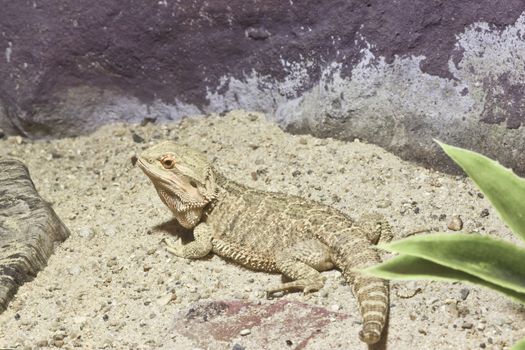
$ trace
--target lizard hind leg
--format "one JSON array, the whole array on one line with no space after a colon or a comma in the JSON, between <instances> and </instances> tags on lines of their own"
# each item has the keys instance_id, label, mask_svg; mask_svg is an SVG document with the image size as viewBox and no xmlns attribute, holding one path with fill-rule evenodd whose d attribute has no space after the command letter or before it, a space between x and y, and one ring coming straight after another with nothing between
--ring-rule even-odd
<instances>
[{"instance_id":1,"label":"lizard hind leg","mask_svg":"<svg viewBox=\"0 0 525 350\"><path fill-rule=\"evenodd\" d=\"M306 240L298 243L288 248L277 254L275 259L277 268L282 274L292 279L291 282L281 284L281 285L266 291L269 296L277 292L299 290L306 294L320 290L324 285L324 280L319 271L324 271L333 268L330 249L321 242L313 240Z\"/></svg>"},{"instance_id":2,"label":"lizard hind leg","mask_svg":"<svg viewBox=\"0 0 525 350\"><path fill-rule=\"evenodd\" d=\"M383 243L391 241L393 237L392 228L384 216L381 214L373 212L371 213L363 214L355 224L355 226L361 229L365 233L367 238L372 244Z\"/></svg>"}]
</instances>

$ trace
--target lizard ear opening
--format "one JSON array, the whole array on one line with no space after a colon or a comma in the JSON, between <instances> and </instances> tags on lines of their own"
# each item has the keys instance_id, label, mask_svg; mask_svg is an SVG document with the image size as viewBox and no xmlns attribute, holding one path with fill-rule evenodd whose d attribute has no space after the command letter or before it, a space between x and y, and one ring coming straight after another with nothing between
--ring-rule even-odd
<instances>
[{"instance_id":1,"label":"lizard ear opening","mask_svg":"<svg viewBox=\"0 0 525 350\"><path fill-rule=\"evenodd\" d=\"M205 170L203 179L195 179L190 177L186 177L180 182L185 193L188 196L187 199L194 202L203 203L208 203L216 198L217 186L216 182L215 175L212 168L209 167Z\"/></svg>"}]
</instances>

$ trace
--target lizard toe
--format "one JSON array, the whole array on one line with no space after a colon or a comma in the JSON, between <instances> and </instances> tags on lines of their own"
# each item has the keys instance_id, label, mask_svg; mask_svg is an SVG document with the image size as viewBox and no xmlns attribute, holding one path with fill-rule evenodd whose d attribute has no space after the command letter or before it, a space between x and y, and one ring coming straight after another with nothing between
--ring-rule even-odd
<instances>
[{"instance_id":1,"label":"lizard toe","mask_svg":"<svg viewBox=\"0 0 525 350\"><path fill-rule=\"evenodd\" d=\"M274 288L267 290L267 295L272 295L278 292L295 291L303 291L304 294L315 292L321 289L324 285L324 279L314 280L310 280L302 279L294 281L286 283Z\"/></svg>"},{"instance_id":2,"label":"lizard toe","mask_svg":"<svg viewBox=\"0 0 525 350\"><path fill-rule=\"evenodd\" d=\"M311 284L304 287L303 292L305 294L307 294L318 291L323 287L324 283L320 282L315 282Z\"/></svg>"},{"instance_id":3,"label":"lizard toe","mask_svg":"<svg viewBox=\"0 0 525 350\"><path fill-rule=\"evenodd\" d=\"M166 247L167 251L175 255L180 257L183 256L183 248L182 241L179 239L175 241L173 239L169 238L164 238L162 241L166 244L167 248Z\"/></svg>"}]
</instances>

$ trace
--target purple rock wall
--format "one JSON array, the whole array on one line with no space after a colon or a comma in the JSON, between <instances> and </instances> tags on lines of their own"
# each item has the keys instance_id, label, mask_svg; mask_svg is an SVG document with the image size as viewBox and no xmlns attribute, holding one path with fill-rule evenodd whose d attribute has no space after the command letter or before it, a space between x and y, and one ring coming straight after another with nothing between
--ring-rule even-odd
<instances>
[{"instance_id":1,"label":"purple rock wall","mask_svg":"<svg viewBox=\"0 0 525 350\"><path fill-rule=\"evenodd\" d=\"M0 67L0 129L33 137L80 134L109 121L136 121L149 117L172 121L184 115L217 112L235 108L260 110L289 130L351 140L357 137L380 145L405 157L443 168L449 165L430 140L434 137L485 153L525 172L525 156L509 154L525 145L525 138L521 126L525 119L525 68L519 59L524 56L525 4L522 0L408 1L231 1L136 1L104 0L98 1L3 1L0 16L0 48L4 53Z\"/></svg>"}]
</instances>

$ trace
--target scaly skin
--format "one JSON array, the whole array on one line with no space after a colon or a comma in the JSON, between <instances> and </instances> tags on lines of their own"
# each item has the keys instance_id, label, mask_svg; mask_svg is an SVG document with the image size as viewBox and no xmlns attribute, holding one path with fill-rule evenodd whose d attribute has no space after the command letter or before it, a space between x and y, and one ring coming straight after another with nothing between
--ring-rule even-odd
<instances>
[{"instance_id":1,"label":"scaly skin","mask_svg":"<svg viewBox=\"0 0 525 350\"><path fill-rule=\"evenodd\" d=\"M372 245L383 235L391 236L390 226L379 215L368 215L355 222L336 209L298 197L252 189L227 179L214 169L204 155L190 148L168 141L152 147L137 158L139 166L152 181L161 199L171 210L181 225L194 230L194 240L186 245L167 242L169 251L177 256L190 259L204 257L211 252L254 270L282 273L293 280L268 290L270 294L279 291L301 290L305 293L319 290L324 286L324 280L319 272L335 267L341 270L344 277L353 287L353 293L357 298L363 321L363 327L359 334L361 340L368 344L379 342L388 312L388 285L386 281L356 273L355 270L381 262Z\"/></svg>"}]
</instances>

